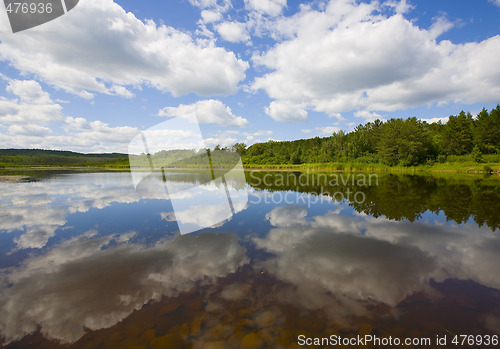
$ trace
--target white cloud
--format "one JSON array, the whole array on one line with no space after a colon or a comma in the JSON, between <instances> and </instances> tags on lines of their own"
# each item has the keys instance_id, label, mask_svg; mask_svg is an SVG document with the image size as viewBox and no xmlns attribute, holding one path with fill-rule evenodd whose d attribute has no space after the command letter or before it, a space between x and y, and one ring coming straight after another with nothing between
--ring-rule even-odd
<instances>
[{"instance_id":1,"label":"white cloud","mask_svg":"<svg viewBox=\"0 0 500 349\"><path fill-rule=\"evenodd\" d=\"M207 8L212 7L217 5L217 0L189 0L190 3L194 6L201 8Z\"/></svg>"},{"instance_id":2,"label":"white cloud","mask_svg":"<svg viewBox=\"0 0 500 349\"><path fill-rule=\"evenodd\" d=\"M126 98L130 98L134 97L134 94L125 88L126 87L120 86L115 85L111 87L110 90L113 94Z\"/></svg>"},{"instance_id":3,"label":"white cloud","mask_svg":"<svg viewBox=\"0 0 500 349\"><path fill-rule=\"evenodd\" d=\"M222 15L221 12L217 11L207 10L203 10L201 13L203 23L210 23L219 21L222 19Z\"/></svg>"},{"instance_id":4,"label":"white cloud","mask_svg":"<svg viewBox=\"0 0 500 349\"><path fill-rule=\"evenodd\" d=\"M333 126L331 127L319 127L315 128L319 135L324 136L330 136L334 133L339 132L341 129L338 127Z\"/></svg>"},{"instance_id":5,"label":"white cloud","mask_svg":"<svg viewBox=\"0 0 500 349\"><path fill-rule=\"evenodd\" d=\"M83 118L76 118L68 117L65 119L66 125L66 130L81 138L85 139L89 142L120 143L129 143L134 136L139 132L137 128L127 126L115 127L110 127L109 124L99 121L89 122Z\"/></svg>"},{"instance_id":6,"label":"white cloud","mask_svg":"<svg viewBox=\"0 0 500 349\"><path fill-rule=\"evenodd\" d=\"M262 130L254 132L243 132L235 130L218 131L213 137L207 138L204 141L207 146L212 147L219 145L223 147L229 147L237 143L244 143L247 145L249 145L260 142L266 142L271 139L273 132L269 130Z\"/></svg>"},{"instance_id":7,"label":"white cloud","mask_svg":"<svg viewBox=\"0 0 500 349\"><path fill-rule=\"evenodd\" d=\"M374 112L370 112L366 110L361 110L354 113L354 115L355 117L364 119L365 122L372 122L378 119L380 120L384 120L384 119L381 115Z\"/></svg>"},{"instance_id":8,"label":"white cloud","mask_svg":"<svg viewBox=\"0 0 500 349\"><path fill-rule=\"evenodd\" d=\"M159 116L174 117L188 115L195 112L199 122L204 124L213 123L223 126L232 126L243 127L248 125L248 121L244 118L233 114L230 108L222 103L221 101L211 99L209 100L205 100L199 101L193 104L187 105L182 104L177 107L166 107L160 110L158 114Z\"/></svg>"},{"instance_id":9,"label":"white cloud","mask_svg":"<svg viewBox=\"0 0 500 349\"><path fill-rule=\"evenodd\" d=\"M226 12L231 6L231 0L189 0L189 1L192 5L197 7L201 9L215 9L219 11L220 12Z\"/></svg>"},{"instance_id":10,"label":"white cloud","mask_svg":"<svg viewBox=\"0 0 500 349\"><path fill-rule=\"evenodd\" d=\"M248 64L223 48L217 47L210 41L194 41L188 34L164 25L157 26L151 19L143 22L111 0L88 0L80 3L77 8L64 16L27 32L12 34L7 31L0 32L0 59L7 62L18 70L35 74L46 82L58 87L86 98L92 98L94 92L123 96L129 98L133 95L127 88L143 85L149 85L177 96L193 92L202 95L230 94L237 91L239 82L244 79Z\"/></svg>"},{"instance_id":11,"label":"white cloud","mask_svg":"<svg viewBox=\"0 0 500 349\"><path fill-rule=\"evenodd\" d=\"M314 132L314 135L319 136L330 136L334 133L339 132L341 129L338 127L332 126L330 127L315 127L313 131L313 129L301 129L302 133L310 135Z\"/></svg>"},{"instance_id":12,"label":"white cloud","mask_svg":"<svg viewBox=\"0 0 500 349\"><path fill-rule=\"evenodd\" d=\"M379 14L388 12L381 8L392 3L358 3L347 0L330 0L322 10L317 10L305 5L299 13L291 17L277 19L271 31L279 42L266 52L254 55L253 62L272 71L255 79L252 85L254 90L263 90L274 100L267 110L268 114L276 120L285 121L306 120L305 110L324 112L331 116L341 112L364 109L375 111L392 111L426 104L455 102L474 103L484 103L497 102L499 93L500 66L494 63L494 58L500 54L500 35L483 41L457 45L447 41L438 41L437 37L454 25L443 17L437 18L431 28L421 28L401 15L409 9L407 2L392 2L394 14L389 16ZM300 104L302 112L292 117L283 117L276 109L276 105Z\"/></svg>"},{"instance_id":13,"label":"white cloud","mask_svg":"<svg viewBox=\"0 0 500 349\"><path fill-rule=\"evenodd\" d=\"M275 101L271 102L270 106L265 109L266 114L267 114L275 120L279 121L290 122L297 122L306 121L308 116L307 112L302 104L298 104L284 100L285 101Z\"/></svg>"},{"instance_id":14,"label":"white cloud","mask_svg":"<svg viewBox=\"0 0 500 349\"><path fill-rule=\"evenodd\" d=\"M433 118L423 119L425 118L420 119L421 121L429 123L429 124L434 123L441 122L442 124L446 124L449 119L449 117L435 117L437 118Z\"/></svg>"},{"instance_id":15,"label":"white cloud","mask_svg":"<svg viewBox=\"0 0 500 349\"><path fill-rule=\"evenodd\" d=\"M440 36L442 34L448 31L452 28L453 28L454 24L447 19L446 17L441 16L437 18L436 17L435 21L430 28L430 32L431 36L436 38Z\"/></svg>"},{"instance_id":16,"label":"white cloud","mask_svg":"<svg viewBox=\"0 0 500 349\"><path fill-rule=\"evenodd\" d=\"M393 7L396 12L396 13L400 13L402 14L406 13L410 10L414 8L414 6L410 4L407 3L407 0L396 0L392 1L388 1L383 4L390 7Z\"/></svg>"},{"instance_id":17,"label":"white cloud","mask_svg":"<svg viewBox=\"0 0 500 349\"><path fill-rule=\"evenodd\" d=\"M218 134L213 137L210 137L205 139L205 143L208 147L212 148L218 145L222 147L229 147L238 142L238 139L230 136L226 134L222 133L223 134Z\"/></svg>"},{"instance_id":18,"label":"white cloud","mask_svg":"<svg viewBox=\"0 0 500 349\"><path fill-rule=\"evenodd\" d=\"M327 115L331 118L334 118L338 120L345 120L341 113L329 113L329 115Z\"/></svg>"},{"instance_id":19,"label":"white cloud","mask_svg":"<svg viewBox=\"0 0 500 349\"><path fill-rule=\"evenodd\" d=\"M75 151L92 152L100 152L115 151L126 152L125 146L138 132L137 128L127 126L113 127L101 121L95 121L89 122L83 118L64 117L61 105L54 102L49 94L43 90L38 82L31 80L23 80L6 79L8 83L6 91L16 96L15 100L0 97L0 126L8 131L0 133L0 148L31 148L54 149L70 149ZM59 132L58 126L62 126L66 133Z\"/></svg>"},{"instance_id":20,"label":"white cloud","mask_svg":"<svg viewBox=\"0 0 500 349\"><path fill-rule=\"evenodd\" d=\"M43 136L48 135L52 133L52 130L47 127L30 124L21 125L15 124L17 125L12 125L8 128L8 132L11 134L15 135L34 136Z\"/></svg>"},{"instance_id":21,"label":"white cloud","mask_svg":"<svg viewBox=\"0 0 500 349\"><path fill-rule=\"evenodd\" d=\"M498 6L500 6L500 0L489 0L489 1Z\"/></svg>"},{"instance_id":22,"label":"white cloud","mask_svg":"<svg viewBox=\"0 0 500 349\"><path fill-rule=\"evenodd\" d=\"M223 22L216 26L217 31L221 36L225 40L233 43L246 42L248 43L250 40L250 36L248 32L244 23L238 22Z\"/></svg>"},{"instance_id":23,"label":"white cloud","mask_svg":"<svg viewBox=\"0 0 500 349\"><path fill-rule=\"evenodd\" d=\"M271 130L259 130L261 131L253 132L242 132L241 135L245 138L239 142L243 142L249 145L254 143L261 142L265 142L271 139L270 137L274 134Z\"/></svg>"},{"instance_id":24,"label":"white cloud","mask_svg":"<svg viewBox=\"0 0 500 349\"><path fill-rule=\"evenodd\" d=\"M252 10L266 14L271 16L275 16L279 15L287 4L287 0L245 0L245 6L248 10Z\"/></svg>"},{"instance_id":25,"label":"white cloud","mask_svg":"<svg viewBox=\"0 0 500 349\"><path fill-rule=\"evenodd\" d=\"M27 133L32 133L36 129L35 125L38 126L45 125L63 119L62 108L63 107L53 101L48 93L44 91L38 82L31 80L9 80L6 91L16 96L16 99L8 99L4 97L0 97L0 123L17 124L22 124L22 126L17 126L12 129L13 131L32 130ZM43 127L44 133L46 133L46 129Z\"/></svg>"}]
</instances>

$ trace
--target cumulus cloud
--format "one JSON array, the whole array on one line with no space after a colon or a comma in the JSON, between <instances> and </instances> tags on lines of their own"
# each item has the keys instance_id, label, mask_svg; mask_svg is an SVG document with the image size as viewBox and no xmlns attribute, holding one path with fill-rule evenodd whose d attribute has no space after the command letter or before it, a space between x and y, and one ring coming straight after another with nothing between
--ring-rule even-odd
<instances>
[{"instance_id":1,"label":"cumulus cloud","mask_svg":"<svg viewBox=\"0 0 500 349\"><path fill-rule=\"evenodd\" d=\"M227 11L231 6L231 0L189 0L189 1L192 5L197 7L201 9L214 9L218 11L223 13Z\"/></svg>"},{"instance_id":2,"label":"cumulus cloud","mask_svg":"<svg viewBox=\"0 0 500 349\"><path fill-rule=\"evenodd\" d=\"M139 132L137 128L127 126L117 127L110 127L109 124L99 121L88 122L85 118L77 118L67 117L65 120L66 126L66 130L72 132L77 136L86 140L90 143L98 143L102 142L109 143L129 143L134 136Z\"/></svg>"},{"instance_id":3,"label":"cumulus cloud","mask_svg":"<svg viewBox=\"0 0 500 349\"><path fill-rule=\"evenodd\" d=\"M193 93L201 95L230 94L237 91L239 82L244 79L248 64L223 48L217 47L210 41L196 41L188 34L165 25L158 25L151 20L141 21L111 0L88 0L80 3L77 8L64 16L27 32L11 34L7 31L1 31L0 58L20 71L33 73L48 83L86 98L92 98L95 92L131 98L133 94L129 89L135 86L148 85L176 96Z\"/></svg>"},{"instance_id":4,"label":"cumulus cloud","mask_svg":"<svg viewBox=\"0 0 500 349\"><path fill-rule=\"evenodd\" d=\"M250 42L250 36L248 32L244 23L238 22L223 22L216 26L217 31L224 40L234 43L245 42Z\"/></svg>"},{"instance_id":5,"label":"cumulus cloud","mask_svg":"<svg viewBox=\"0 0 500 349\"><path fill-rule=\"evenodd\" d=\"M249 10L260 12L266 14L270 16L275 16L279 15L287 4L287 0L245 0L245 7Z\"/></svg>"},{"instance_id":6,"label":"cumulus cloud","mask_svg":"<svg viewBox=\"0 0 500 349\"><path fill-rule=\"evenodd\" d=\"M29 134L36 133L37 130L45 134L47 133L47 128L41 127L53 122L62 120L63 116L62 110L62 106L52 100L49 94L43 90L39 83L33 80L17 80L13 79L8 81L6 91L14 95L16 99L9 99L4 97L0 97L0 123L16 124L10 131L18 134Z\"/></svg>"},{"instance_id":7,"label":"cumulus cloud","mask_svg":"<svg viewBox=\"0 0 500 349\"><path fill-rule=\"evenodd\" d=\"M286 100L282 101L274 101L267 107L265 109L266 114L273 118L273 119L277 121L292 122L298 122L307 121L308 113L303 104L298 103L294 103Z\"/></svg>"},{"instance_id":8,"label":"cumulus cloud","mask_svg":"<svg viewBox=\"0 0 500 349\"><path fill-rule=\"evenodd\" d=\"M7 81L6 92L12 94L14 98L0 97L0 127L5 128L7 132L0 133L0 148L10 148L14 147L23 148L66 149L71 145L71 150L77 150L86 152L95 151L125 151L119 145L127 143L139 132L136 128L127 126L113 127L101 121L95 121L89 122L83 118L64 117L62 106L54 101L48 92L44 91L39 83L33 80L22 80L10 79L3 77ZM55 131L60 125L67 133L63 134Z\"/></svg>"},{"instance_id":9,"label":"cumulus cloud","mask_svg":"<svg viewBox=\"0 0 500 349\"><path fill-rule=\"evenodd\" d=\"M429 31L431 35L431 36L436 38L440 36L442 34L448 31L452 28L453 28L454 24L447 19L446 17L442 16L436 18Z\"/></svg>"},{"instance_id":10,"label":"cumulus cloud","mask_svg":"<svg viewBox=\"0 0 500 349\"><path fill-rule=\"evenodd\" d=\"M48 135L52 133L51 129L47 127L30 124L24 125L19 125L15 124L17 125L12 125L8 128L8 132L13 135L32 136L43 136L41 137Z\"/></svg>"},{"instance_id":11,"label":"cumulus cloud","mask_svg":"<svg viewBox=\"0 0 500 349\"><path fill-rule=\"evenodd\" d=\"M229 147L237 143L244 143L248 145L258 142L266 142L271 139L273 132L269 130L262 130L254 132L243 132L235 130L229 130L227 131L219 131L212 137L205 138L205 144L210 147L218 145L225 147Z\"/></svg>"},{"instance_id":12,"label":"cumulus cloud","mask_svg":"<svg viewBox=\"0 0 500 349\"><path fill-rule=\"evenodd\" d=\"M364 119L365 122L372 122L378 119L380 120L384 120L384 118L379 114L374 112L370 112L367 110L361 110L354 113L354 115L355 117Z\"/></svg>"},{"instance_id":13,"label":"cumulus cloud","mask_svg":"<svg viewBox=\"0 0 500 349\"><path fill-rule=\"evenodd\" d=\"M392 111L425 104L454 102L485 103L496 101L500 92L497 82L500 77L500 68L491 61L500 53L500 35L483 41L458 45L445 40L439 42L436 38L453 26L445 17L437 18L431 28L421 28L403 16L408 7L405 2L393 7L393 15L381 15L382 7L388 4L375 2L361 3L345 0L331 0L322 11L305 5L297 15L275 21L274 32L278 43L266 52L254 55L253 60L257 64L272 71L254 79L252 87L256 90L263 89L277 104L300 105L296 110L296 117L281 119L272 104L267 110L271 117L281 121L293 121L306 119L304 111L310 109L332 115L336 113L358 110Z\"/></svg>"},{"instance_id":14,"label":"cumulus cloud","mask_svg":"<svg viewBox=\"0 0 500 349\"><path fill-rule=\"evenodd\" d=\"M420 119L421 121L429 123L429 124L434 123L441 122L442 124L446 124L448 122L449 118L450 117L440 117L442 118L436 117L438 118L434 118Z\"/></svg>"},{"instance_id":15,"label":"cumulus cloud","mask_svg":"<svg viewBox=\"0 0 500 349\"><path fill-rule=\"evenodd\" d=\"M332 134L340 131L341 130L339 127L335 126L331 126L329 127L321 127L315 128L318 133L323 136L332 135Z\"/></svg>"},{"instance_id":16,"label":"cumulus cloud","mask_svg":"<svg viewBox=\"0 0 500 349\"><path fill-rule=\"evenodd\" d=\"M407 0L396 0L392 1L388 1L383 4L386 6L393 7L397 14L398 13L404 14L415 7L407 2Z\"/></svg>"},{"instance_id":17,"label":"cumulus cloud","mask_svg":"<svg viewBox=\"0 0 500 349\"><path fill-rule=\"evenodd\" d=\"M222 14L218 11L207 10L203 10L201 13L203 23L210 23L220 21L222 18Z\"/></svg>"},{"instance_id":18,"label":"cumulus cloud","mask_svg":"<svg viewBox=\"0 0 500 349\"><path fill-rule=\"evenodd\" d=\"M99 121L88 122L82 118L77 118L67 117L62 127L66 130L66 134L55 134L53 130L47 127L34 125L21 125L15 124L8 127L6 132L0 133L0 148L17 148L65 150L79 151L84 153L97 152L101 153L108 152L116 152L127 153L127 145L138 132L136 128L125 126L115 127L111 127L106 123ZM79 122L84 124L81 129L77 126Z\"/></svg>"},{"instance_id":19,"label":"cumulus cloud","mask_svg":"<svg viewBox=\"0 0 500 349\"><path fill-rule=\"evenodd\" d=\"M248 121L242 117L234 115L229 107L224 105L221 101L211 99L209 100L202 100L190 105L184 105L182 104L177 107L166 107L160 110L158 114L159 116L174 117L188 115L195 112L199 122L204 124L213 123L223 126L232 126L243 127L248 125Z\"/></svg>"},{"instance_id":20,"label":"cumulus cloud","mask_svg":"<svg viewBox=\"0 0 500 349\"><path fill-rule=\"evenodd\" d=\"M341 129L339 127L333 126L328 126L326 127L315 127L313 131L313 129L301 129L301 132L305 134L311 134L314 132L315 135L320 136L330 136L334 133L339 132Z\"/></svg>"}]
</instances>

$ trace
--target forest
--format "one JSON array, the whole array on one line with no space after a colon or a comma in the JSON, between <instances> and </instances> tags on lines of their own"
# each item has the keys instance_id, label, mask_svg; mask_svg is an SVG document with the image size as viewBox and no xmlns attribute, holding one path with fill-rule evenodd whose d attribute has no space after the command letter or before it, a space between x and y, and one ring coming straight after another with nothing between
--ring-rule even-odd
<instances>
[{"instance_id":1,"label":"forest","mask_svg":"<svg viewBox=\"0 0 500 349\"><path fill-rule=\"evenodd\" d=\"M230 167L239 161L238 153L246 167L261 166L259 167L311 165L356 163L361 164L379 164L391 167L397 166L404 167L466 162L500 164L500 105L490 111L484 109L474 118L471 113L462 111L457 116L450 116L447 122L428 123L414 117L405 119L394 118L384 122L379 120L360 125L350 132L339 131L328 137L306 139L291 141L270 141L263 143L257 143L248 147L241 142L225 148L218 146L211 150L204 150L197 151L184 149L161 151L154 154L129 155L116 153L104 154L83 154L66 151L11 149L0 150L0 167L43 166L130 168L130 164L141 167L181 167L203 167L210 161L214 167Z\"/></svg>"},{"instance_id":2,"label":"forest","mask_svg":"<svg viewBox=\"0 0 500 349\"><path fill-rule=\"evenodd\" d=\"M237 144L232 147L242 155L244 164L274 165L279 164L306 164L336 162L379 163L391 166L415 166L423 164L431 165L438 163L461 161L466 158L479 163L486 162L500 162L500 104L489 112L484 108L476 117L462 111L457 116L450 116L447 122L428 123L413 117L405 119L391 119L385 122L378 120L357 126L352 132L347 133L340 131L329 137L282 142L271 141L255 144L247 148L244 144Z\"/></svg>"},{"instance_id":3,"label":"forest","mask_svg":"<svg viewBox=\"0 0 500 349\"><path fill-rule=\"evenodd\" d=\"M37 149L0 149L0 167L36 167L40 166L53 167L103 167L128 168L128 155L116 153L102 154L84 154L68 151L47 150Z\"/></svg>"}]
</instances>

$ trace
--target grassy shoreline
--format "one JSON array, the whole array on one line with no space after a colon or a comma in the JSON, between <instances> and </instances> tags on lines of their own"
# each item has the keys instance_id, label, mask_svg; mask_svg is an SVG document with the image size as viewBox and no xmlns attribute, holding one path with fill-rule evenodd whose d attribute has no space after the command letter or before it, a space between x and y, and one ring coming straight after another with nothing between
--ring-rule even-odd
<instances>
[{"instance_id":1,"label":"grassy shoreline","mask_svg":"<svg viewBox=\"0 0 500 349\"><path fill-rule=\"evenodd\" d=\"M390 166L377 163L320 163L322 164L278 165L244 165L246 170L309 170L320 171L343 172L390 172L413 173L451 172L452 173L480 173L484 174L491 173L500 173L500 163L448 163L429 165L422 165L409 167L399 166Z\"/></svg>"},{"instance_id":2,"label":"grassy shoreline","mask_svg":"<svg viewBox=\"0 0 500 349\"><path fill-rule=\"evenodd\" d=\"M334 162L328 163L299 164L295 165L289 164L279 164L275 165L267 164L244 164L244 170L273 171L303 171L307 170L316 171L339 172L389 172L412 173L425 173L440 172L461 173L465 174L470 173L488 174L489 173L500 173L500 163L475 163L469 162L447 163L428 165L421 165L409 167L399 166L390 166L378 163L347 163ZM34 170L38 170L42 171L47 170L61 171L65 170L76 171L116 171L129 172L131 168L120 166L115 167L109 166L31 166L9 167L0 168L0 172ZM197 170L201 168L197 167L169 168L167 170ZM149 170L147 167L143 170Z\"/></svg>"}]
</instances>

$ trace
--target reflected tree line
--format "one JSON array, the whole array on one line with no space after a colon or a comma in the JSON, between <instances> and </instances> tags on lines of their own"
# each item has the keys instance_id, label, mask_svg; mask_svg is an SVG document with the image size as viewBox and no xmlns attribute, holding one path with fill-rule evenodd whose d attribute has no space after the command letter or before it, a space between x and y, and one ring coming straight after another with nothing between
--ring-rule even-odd
<instances>
[{"instance_id":1,"label":"reflected tree line","mask_svg":"<svg viewBox=\"0 0 500 349\"><path fill-rule=\"evenodd\" d=\"M279 191L293 191L329 196L334 200L344 197L349 197L347 193L363 192L365 200L350 200L348 204L357 211L372 215L375 217L384 216L389 219L398 220L406 219L412 222L419 219L427 210L436 213L443 211L447 219L459 224L467 221L471 218L480 226L486 225L493 230L500 227L500 183L494 178L446 178L429 175L387 174L378 174L378 182L368 179L369 174L353 173L340 173L334 174L290 172L252 172L247 174L247 180L250 186L258 190Z\"/></svg>"}]
</instances>

